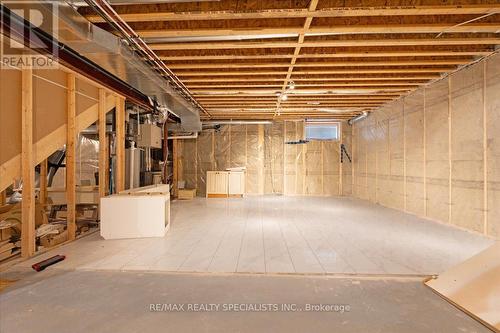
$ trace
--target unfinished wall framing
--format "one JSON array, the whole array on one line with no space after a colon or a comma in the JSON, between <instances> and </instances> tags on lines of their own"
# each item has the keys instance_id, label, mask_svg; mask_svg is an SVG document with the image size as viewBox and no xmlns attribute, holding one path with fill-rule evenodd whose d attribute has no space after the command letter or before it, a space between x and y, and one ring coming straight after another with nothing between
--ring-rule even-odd
<instances>
[{"instance_id":1,"label":"unfinished wall framing","mask_svg":"<svg viewBox=\"0 0 500 333\"><path fill-rule=\"evenodd\" d=\"M67 206L67 240L75 239L77 226L75 213L76 197L76 188L83 178L90 179L97 167L107 168L96 160L91 162L96 165L91 169L82 159L83 146L76 140L78 133L98 120L100 106L104 115L115 107L115 93L99 84L63 66L56 69L24 69L4 66L0 71L0 143L0 189L2 196L1 205L5 204L5 190L22 178L22 192L30 195L23 195L20 226L5 227L21 237L21 253L23 257L31 257L35 252L36 228L47 222L46 209L50 205L47 201L48 192L54 188L47 188L46 177L40 182L39 199L34 198L37 190L35 179L35 167L40 164L40 175L47 175L47 159L52 153L66 145L66 168L69 172L63 172L64 202ZM3 208L4 217L16 211L16 205L10 203ZM93 144L94 151L100 144L96 140Z\"/></svg>"},{"instance_id":2,"label":"unfinished wall framing","mask_svg":"<svg viewBox=\"0 0 500 333\"><path fill-rule=\"evenodd\" d=\"M500 237L500 104L497 97L500 87L500 55L496 54L416 91L403 98L388 104L374 112L366 119L353 125L352 135L354 162L353 195L379 204L494 237Z\"/></svg>"},{"instance_id":3,"label":"unfinished wall framing","mask_svg":"<svg viewBox=\"0 0 500 333\"><path fill-rule=\"evenodd\" d=\"M198 195L205 196L206 186L206 172L212 170L223 170L230 167L246 167L246 194L273 194L317 196L332 196L341 194L340 141L312 141L305 144L285 144L288 142L303 139L304 131L304 121L287 121L264 124L223 125L219 130L205 130L195 139L179 140L178 144L179 148L179 180L184 180L186 188L196 188ZM344 172L350 172L350 166L346 166ZM350 185L344 189L350 192ZM346 158L345 164L351 164Z\"/></svg>"}]
</instances>

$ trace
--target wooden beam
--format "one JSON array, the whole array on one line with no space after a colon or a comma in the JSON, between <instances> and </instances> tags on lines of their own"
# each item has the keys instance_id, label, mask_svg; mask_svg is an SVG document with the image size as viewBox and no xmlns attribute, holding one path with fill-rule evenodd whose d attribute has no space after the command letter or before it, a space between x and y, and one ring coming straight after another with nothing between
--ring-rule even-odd
<instances>
[{"instance_id":1,"label":"wooden beam","mask_svg":"<svg viewBox=\"0 0 500 333\"><path fill-rule=\"evenodd\" d=\"M419 60L397 61L392 61L388 60L384 61L349 61L327 62L316 62L296 63L293 67L333 67L356 66L416 66L439 65L461 65L470 63L472 59L453 59L449 60ZM187 63L185 64L166 64L171 70L181 69L219 68L266 68L289 67L291 63Z\"/></svg>"},{"instance_id":2,"label":"wooden beam","mask_svg":"<svg viewBox=\"0 0 500 333\"><path fill-rule=\"evenodd\" d=\"M103 89L99 89L98 124L99 146L99 194L100 198L105 197L107 193L107 189L106 186L107 182L108 170L106 167L107 163L106 160L108 159L106 146L107 142L106 133L106 91Z\"/></svg>"},{"instance_id":3,"label":"wooden beam","mask_svg":"<svg viewBox=\"0 0 500 333\"><path fill-rule=\"evenodd\" d=\"M76 125L76 79L74 74L67 74L67 82L68 86L67 95L67 129L66 152L66 190L67 212L67 223L68 239L73 241L76 237L76 160L76 142L77 138Z\"/></svg>"},{"instance_id":4,"label":"wooden beam","mask_svg":"<svg viewBox=\"0 0 500 333\"><path fill-rule=\"evenodd\" d=\"M300 89L304 87L318 87L325 88L332 87L330 88L345 87L358 87L381 86L418 86L423 84L427 82L368 82L370 83L362 82L355 83L328 83L300 84L296 84L296 89ZM215 91L218 89L235 88L269 88L280 87L283 85L277 84L250 84L246 85L238 84L230 84L216 85L204 84L202 85L188 85L189 90L190 89L209 88Z\"/></svg>"},{"instance_id":5,"label":"wooden beam","mask_svg":"<svg viewBox=\"0 0 500 333\"><path fill-rule=\"evenodd\" d=\"M302 47L347 47L356 46L360 47L379 46L394 46L445 45L493 45L500 44L500 38L484 37L470 37L468 38L442 38L394 39L389 38L373 39L355 39L307 41L302 44ZM287 41L283 41L273 42L267 41L265 42L197 42L175 43L152 43L148 45L154 50L202 50L225 49L245 49L268 48L295 48L299 42Z\"/></svg>"},{"instance_id":6,"label":"wooden beam","mask_svg":"<svg viewBox=\"0 0 500 333\"><path fill-rule=\"evenodd\" d=\"M345 94L339 94L324 96L322 96L322 100L344 100L352 99L356 100L361 99L393 99L391 98L399 95L392 93L380 93L378 94L359 94L355 95ZM257 97L259 96L234 96L213 95L209 96L198 97L198 101L222 101L222 102L230 100L239 101L249 101L253 100L258 101L276 101L275 96L271 97L267 96ZM283 103L287 103L295 100L299 101L306 100L312 100L316 101L317 97L309 95L289 95L289 99Z\"/></svg>"},{"instance_id":7,"label":"wooden beam","mask_svg":"<svg viewBox=\"0 0 500 333\"><path fill-rule=\"evenodd\" d=\"M48 166L48 162L46 158L45 160L40 163L39 187L40 189L39 196L39 200L40 204L45 205L47 202L47 186Z\"/></svg>"},{"instance_id":8,"label":"wooden beam","mask_svg":"<svg viewBox=\"0 0 500 333\"><path fill-rule=\"evenodd\" d=\"M376 57L422 57L457 56L484 56L492 53L492 51L454 50L450 50L444 51L440 50L432 51L407 50L395 51L372 51L368 52L361 48L359 51L351 51L349 52L341 51L334 53L306 53L297 55L296 58L320 58L324 59L333 58L348 58L355 57L359 58ZM167 55L159 56L160 59L168 62L175 61L208 60L250 60L254 59L258 60L265 59L289 59L295 56L291 53L289 54L270 54L240 55L231 54L223 55L212 55L208 54L200 55L185 55L179 56L175 55L169 56Z\"/></svg>"},{"instance_id":9,"label":"wooden beam","mask_svg":"<svg viewBox=\"0 0 500 333\"><path fill-rule=\"evenodd\" d=\"M21 148L22 162L22 169L21 174L23 182L22 195L23 193L21 223L21 254L23 258L27 258L31 256L35 253L35 171L33 147L33 74L31 68L24 68L22 71L22 81L21 122L22 144Z\"/></svg>"},{"instance_id":10,"label":"wooden beam","mask_svg":"<svg viewBox=\"0 0 500 333\"><path fill-rule=\"evenodd\" d=\"M162 38L185 37L196 37L237 36L244 35L246 36L255 35L257 39L261 35L277 35L284 34L288 35L293 34L297 35L304 34L307 36L314 34L333 34L337 35L344 34L398 34L421 33L440 33L444 31L456 33L496 33L499 31L498 24L492 23L471 23L464 25L457 26L456 22L449 23L429 24L389 24L367 25L357 24L306 28L300 27L261 27L252 29L244 28L233 28L167 29L159 29L137 30L137 34L143 38ZM305 19L312 20L312 16Z\"/></svg>"},{"instance_id":11,"label":"wooden beam","mask_svg":"<svg viewBox=\"0 0 500 333\"><path fill-rule=\"evenodd\" d=\"M400 80L428 80L437 79L441 77L439 74L423 74L425 75L402 76L387 76L365 77L350 77L346 76L342 77L331 77L317 78L313 77L305 78L294 78L294 82L308 82L315 81L322 82L343 81L347 81L351 82L356 81L377 81ZM283 78L268 78L264 77L260 78L256 77L242 78L238 77L234 78L195 78L183 79L183 83L188 84L186 83L225 82L282 82Z\"/></svg>"},{"instance_id":12,"label":"wooden beam","mask_svg":"<svg viewBox=\"0 0 500 333\"><path fill-rule=\"evenodd\" d=\"M500 10L500 6L496 4L473 4L469 5L446 5L406 6L353 7L323 8L312 12L304 9L291 9L287 8L273 9L259 9L246 11L238 10L221 10L186 12L160 11L149 11L142 13L120 13L120 17L127 22L182 21L211 20L256 19L287 18L324 17L395 16L428 15L456 15L479 14L495 13ZM105 21L100 15L90 14L85 17L93 23L105 23Z\"/></svg>"},{"instance_id":13,"label":"wooden beam","mask_svg":"<svg viewBox=\"0 0 500 333\"><path fill-rule=\"evenodd\" d=\"M414 88L413 86L391 87L381 87L376 86L372 87L339 87L317 88L306 88L294 91L294 93L300 94L301 93L308 93L329 94L331 90L342 91L349 91L353 90L360 91L366 91L368 92L380 90L387 91L405 91ZM240 93L245 94L276 94L280 89L244 89L246 88L238 89L225 89L220 91L221 94L236 94ZM199 90L193 90L190 92L194 95L199 95L208 94L212 95L215 91L212 89L201 89Z\"/></svg>"},{"instance_id":14,"label":"wooden beam","mask_svg":"<svg viewBox=\"0 0 500 333\"><path fill-rule=\"evenodd\" d=\"M318 70L297 71L292 74L297 75L306 75L304 76L313 75L338 74L378 74L383 73L387 74L404 73L436 73L449 72L455 70L455 67L434 67L430 68L405 68L361 69L340 69ZM275 75L288 74L284 71L261 71L255 70L250 72L238 71L192 71L176 72L177 76L181 77L196 76L230 76Z\"/></svg>"},{"instance_id":15,"label":"wooden beam","mask_svg":"<svg viewBox=\"0 0 500 333\"><path fill-rule=\"evenodd\" d=\"M120 96L116 96L116 145L115 143L116 151L116 193L125 190L125 99Z\"/></svg>"},{"instance_id":16,"label":"wooden beam","mask_svg":"<svg viewBox=\"0 0 500 333\"><path fill-rule=\"evenodd\" d=\"M273 111L275 110L275 106L273 107L247 107L233 108L229 107L225 108L215 108L211 109L214 113L221 112L225 112L229 111L238 112L256 112ZM313 111L321 111L328 108L325 106L310 106L308 107L281 107L281 112L288 111L300 112L304 111L306 112ZM334 108L340 110L344 109L348 111L352 109L354 106L345 105L343 106L339 105ZM373 106L365 106L368 107L375 107Z\"/></svg>"}]
</instances>

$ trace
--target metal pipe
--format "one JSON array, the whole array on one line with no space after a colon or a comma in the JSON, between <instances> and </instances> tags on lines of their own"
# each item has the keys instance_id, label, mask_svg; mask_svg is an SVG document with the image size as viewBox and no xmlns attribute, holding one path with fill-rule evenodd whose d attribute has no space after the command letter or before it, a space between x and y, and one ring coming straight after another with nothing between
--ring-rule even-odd
<instances>
[{"instance_id":1,"label":"metal pipe","mask_svg":"<svg viewBox=\"0 0 500 333\"><path fill-rule=\"evenodd\" d=\"M247 120L239 120L235 121L231 120L223 120L221 121L208 121L202 122L202 125L227 125L225 124L234 125L254 124L272 124L272 121L267 121Z\"/></svg>"},{"instance_id":2,"label":"metal pipe","mask_svg":"<svg viewBox=\"0 0 500 333\"><path fill-rule=\"evenodd\" d=\"M168 140L179 139L196 139L198 137L198 133L196 132L195 134L191 135L186 135L174 136L170 136L169 135Z\"/></svg>"}]
</instances>

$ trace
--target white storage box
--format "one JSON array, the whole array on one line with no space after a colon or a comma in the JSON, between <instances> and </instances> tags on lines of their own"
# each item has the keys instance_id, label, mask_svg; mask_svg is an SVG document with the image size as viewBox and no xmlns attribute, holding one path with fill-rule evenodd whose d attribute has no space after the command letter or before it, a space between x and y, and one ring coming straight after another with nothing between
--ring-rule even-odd
<instances>
[{"instance_id":1,"label":"white storage box","mask_svg":"<svg viewBox=\"0 0 500 333\"><path fill-rule=\"evenodd\" d=\"M151 237L164 237L170 226L170 194L168 185L154 185L121 192L118 194L102 198L100 208L101 224L100 228L101 236L106 239L138 238Z\"/></svg>"}]
</instances>

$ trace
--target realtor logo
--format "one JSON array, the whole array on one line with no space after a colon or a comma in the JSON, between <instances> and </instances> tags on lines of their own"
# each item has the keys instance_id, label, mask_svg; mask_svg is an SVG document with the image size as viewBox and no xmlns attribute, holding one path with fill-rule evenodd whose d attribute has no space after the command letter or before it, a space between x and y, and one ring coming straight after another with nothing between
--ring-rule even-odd
<instances>
[{"instance_id":1,"label":"realtor logo","mask_svg":"<svg viewBox=\"0 0 500 333\"><path fill-rule=\"evenodd\" d=\"M57 41L58 37L57 34L58 30L57 23L58 1L34 1L12 0L10 1L1 1L0 6L1 11L0 24L1 28L0 41L0 64L1 68L35 68L52 69L57 68L58 64L56 60L58 55ZM40 38L45 35L49 38Z\"/></svg>"}]
</instances>

